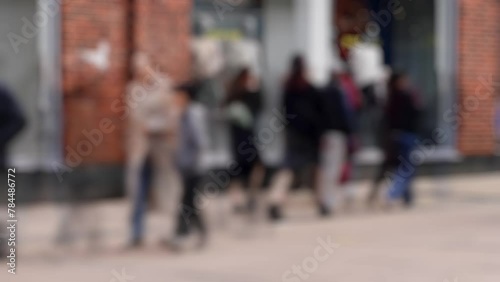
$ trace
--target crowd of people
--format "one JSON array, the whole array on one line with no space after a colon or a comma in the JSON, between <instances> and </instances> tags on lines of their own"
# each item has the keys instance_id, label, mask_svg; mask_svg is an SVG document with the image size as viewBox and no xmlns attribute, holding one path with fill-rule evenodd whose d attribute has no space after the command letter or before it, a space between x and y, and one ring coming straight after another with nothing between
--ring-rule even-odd
<instances>
[{"instance_id":1,"label":"crowd of people","mask_svg":"<svg viewBox=\"0 0 500 282\"><path fill-rule=\"evenodd\" d=\"M167 77L153 71L147 54L139 53L133 57L134 79L128 86L127 95L130 111L127 141L126 190L131 202L131 227L130 246L139 248L144 242L145 216L149 210L158 209L171 219L163 244L178 251L190 235L197 234L199 248L205 245L209 228L199 198L206 195L206 176L212 168L205 159L214 135L210 130L213 111L220 112L229 131L232 163L237 169L227 174L231 176L226 185L217 185L218 192L229 199L230 211L256 217L260 208L271 222L284 218L283 209L289 192L298 179L314 191L319 216L329 217L341 203L350 204L352 192L348 184L354 169L353 158L360 146L359 121L362 110L377 103L371 86L360 88L346 66L331 72L328 84L322 88L315 87L308 77L306 60L300 55L294 57L282 88L282 105L285 110L285 154L280 166L271 174L270 181L264 181L269 170L261 158L262 151L253 140L258 140L257 123L263 111L263 92L258 79L250 67L242 66L230 80L225 90L225 98L218 104L207 98L206 80L195 80L175 86ZM384 113L377 128L379 144L385 154L367 200L369 206L381 198L389 203L401 200L408 207L414 202L411 184L415 169L403 174L397 167L409 158L415 143L420 104L406 74L394 72L388 81L386 98L383 103ZM23 128L24 118L10 93L2 87L0 91L1 107L0 166L5 166L5 153L7 144ZM392 172L390 186L382 197L380 191L381 182Z\"/></svg>"},{"instance_id":2,"label":"crowd of people","mask_svg":"<svg viewBox=\"0 0 500 282\"><path fill-rule=\"evenodd\" d=\"M359 117L362 110L379 102L373 94L373 87L359 88L347 67L332 72L326 86L318 89L308 78L306 60L298 54L292 59L289 72L283 86L283 105L286 112L285 157L266 185L264 180L267 169L254 143L248 141L257 138L257 121L263 110L263 92L258 79L249 67L242 66L227 85L225 97L215 108L221 112L230 134L230 150L234 165L239 168L236 173L232 172L227 187L219 187L229 198L232 212L254 215L263 207L269 221L278 221L284 217L283 209L290 190L300 175L304 175L308 186L314 191L319 215L325 217L330 216L341 202L347 204L352 201L352 192L348 184L354 171L354 156L360 147L359 132ZM146 98L139 103L130 119L127 167L127 190L132 200L131 246L138 247L143 243L143 230L145 212L152 206L161 206L172 219L173 224L163 243L173 249L181 249L185 240L192 234L198 234L198 246L203 247L207 240L208 228L203 209L198 206L207 174L211 168L205 159L211 141L210 124L210 112L214 110L214 105L208 105L204 100L203 82L195 80L176 86L163 77L158 77L155 87L148 88ZM383 103L384 113L377 128L379 144L384 154L384 159L374 180L367 202L372 206L380 198L389 204L401 200L409 207L413 202L411 183L415 170L403 174L397 169L402 161L409 158L416 140L417 124L420 107L416 93L411 88L408 77L403 73L393 73L387 84L387 95ZM143 71L151 66L146 55L140 54L134 58L135 80L130 83L128 94L132 98L136 89L147 74ZM379 189L381 182L390 173L402 174L393 178L385 194L381 196Z\"/></svg>"},{"instance_id":3,"label":"crowd of people","mask_svg":"<svg viewBox=\"0 0 500 282\"><path fill-rule=\"evenodd\" d=\"M354 170L354 156L362 144L359 137L360 112L377 104L384 109L380 121L372 121L377 127L378 142L384 157L367 198L367 205L371 206L380 199L389 204L399 201L410 207L414 200L411 184L416 169L407 165L417 137L418 118L421 106L416 92L412 90L408 76L403 73L393 73L387 83L384 102L377 98L373 85L360 87L346 65L332 71L327 84L319 89L309 80L306 60L300 54L293 58L282 88L282 104L279 108L284 108L285 153L281 164L271 173L261 157L262 150L258 147L258 121L263 111L263 93L257 76L249 66L242 66L227 83L224 97L218 104L206 97L207 80L199 78L177 86L165 76L154 71L147 55L140 52L133 57L134 80L129 83L126 96L129 109L126 144L126 191L131 203L130 247L140 247L144 242L145 216L149 210L160 209L170 220L171 226L165 226L167 233L162 243L178 251L192 235L197 235L197 246L202 247L207 241L209 228L200 199L215 191L229 200L229 211L254 218L263 213L270 222L281 220L284 216L283 210L290 190L300 180L314 192L318 215L328 218L340 205L352 202L352 188L349 184ZM211 124L215 111L227 126L230 139L231 167L236 168L226 174L230 179L225 183L209 184L215 180L205 177L214 169L207 160L214 134ZM0 166L5 167L5 153L7 144L22 128L25 121L11 94L0 87L0 133ZM390 179L385 193L379 192L383 179ZM208 193L206 187L216 188ZM399 169L404 162L405 170Z\"/></svg>"}]
</instances>

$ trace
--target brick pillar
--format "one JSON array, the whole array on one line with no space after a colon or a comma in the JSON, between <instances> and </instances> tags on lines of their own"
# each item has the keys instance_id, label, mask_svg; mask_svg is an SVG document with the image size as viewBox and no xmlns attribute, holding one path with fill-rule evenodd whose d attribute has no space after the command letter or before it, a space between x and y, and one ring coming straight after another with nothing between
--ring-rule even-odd
<instances>
[{"instance_id":1,"label":"brick pillar","mask_svg":"<svg viewBox=\"0 0 500 282\"><path fill-rule=\"evenodd\" d=\"M141 0L136 2L135 44L136 48L150 55L152 59L153 64L172 77L177 82L184 81L190 78L191 59L190 46L192 0L166 0L162 1L150 0Z\"/></svg>"},{"instance_id":2,"label":"brick pillar","mask_svg":"<svg viewBox=\"0 0 500 282\"><path fill-rule=\"evenodd\" d=\"M126 26L127 12L126 1L97 1L73 0L71 1L62 1L62 51L64 106L64 152L66 157L72 155L71 165L78 161L84 164L105 163L115 163L123 160L122 139L121 141L123 121L119 118L119 114L112 110L112 103L122 98L127 80L127 47ZM82 54L83 50L96 49L100 41L109 44L110 50L108 55L109 65L105 70L100 71L83 59ZM109 119L112 123L112 132L103 133L103 139L96 135L92 138L85 136L84 131L95 133L95 130L100 128L100 123Z\"/></svg>"},{"instance_id":3,"label":"brick pillar","mask_svg":"<svg viewBox=\"0 0 500 282\"><path fill-rule=\"evenodd\" d=\"M500 1L494 0L460 0L459 53L459 78L459 102L460 106L459 117L458 148L465 155L491 155L494 150L494 133L493 129L494 113L494 98L499 92L498 86L493 85L500 80Z\"/></svg>"},{"instance_id":4,"label":"brick pillar","mask_svg":"<svg viewBox=\"0 0 500 282\"><path fill-rule=\"evenodd\" d=\"M136 49L147 52L152 58L152 62L164 72L170 74L176 83L189 78L190 62L189 40L191 32L190 17L192 5L191 0L100 0L96 1L78 0L62 1L62 50L64 105L64 137L66 162L71 166L77 166L81 164L122 164L124 159L124 133L126 122L123 109L125 104L123 100L127 83L130 77L130 54ZM110 45L109 58L109 66L104 70L99 70L82 59L82 50L96 49L100 41Z\"/></svg>"}]
</instances>

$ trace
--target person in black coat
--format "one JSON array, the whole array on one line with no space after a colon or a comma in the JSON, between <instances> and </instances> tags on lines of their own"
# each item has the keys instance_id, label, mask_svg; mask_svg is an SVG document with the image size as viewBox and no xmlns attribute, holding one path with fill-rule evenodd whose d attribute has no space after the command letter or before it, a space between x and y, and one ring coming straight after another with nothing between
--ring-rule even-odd
<instances>
[{"instance_id":1,"label":"person in black coat","mask_svg":"<svg viewBox=\"0 0 500 282\"><path fill-rule=\"evenodd\" d=\"M228 108L238 106L240 116L231 115L229 122L231 133L232 154L242 171L238 176L242 181L245 187L249 185L249 180L252 170L260 161L258 155L249 156L241 152L241 144L248 143L254 135L257 119L261 109L261 103L260 94L257 88L253 86L255 80L251 74L250 69L245 67L238 74L232 82L228 90L228 96L223 105ZM252 153L258 151L253 143L246 146L251 148Z\"/></svg>"},{"instance_id":2,"label":"person in black coat","mask_svg":"<svg viewBox=\"0 0 500 282\"><path fill-rule=\"evenodd\" d=\"M286 132L286 155L285 166L294 169L298 169L309 164L317 164L319 156L319 145L321 136L324 129L322 114L321 96L319 91L306 79L305 72L305 64L302 56L296 56L292 62L292 69L288 79L285 84L283 96L286 113L291 117L288 121Z\"/></svg>"},{"instance_id":3,"label":"person in black coat","mask_svg":"<svg viewBox=\"0 0 500 282\"><path fill-rule=\"evenodd\" d=\"M3 170L7 165L7 147L9 143L22 129L26 123L24 116L13 96L6 87L0 84L0 168Z\"/></svg>"},{"instance_id":4,"label":"person in black coat","mask_svg":"<svg viewBox=\"0 0 500 282\"><path fill-rule=\"evenodd\" d=\"M317 193L317 180L319 156L320 139L324 130L320 92L309 82L306 76L306 66L304 60L301 56L295 56L292 61L290 73L284 87L284 104L287 117L286 124L286 136L285 159L282 169L277 172L273 178L271 185L269 216L272 220L277 220L282 218L281 207L285 199L287 192L291 187L295 176L304 169L309 169L312 173L312 181L311 186Z\"/></svg>"},{"instance_id":5,"label":"person in black coat","mask_svg":"<svg viewBox=\"0 0 500 282\"><path fill-rule=\"evenodd\" d=\"M231 82L228 88L228 95L224 102L224 106L228 113L231 138L231 147L232 155L241 172L233 177L231 183L229 191L233 198L235 211L254 211L256 203L257 193L263 180L256 176L256 172L264 170L256 145L251 141L255 136L257 121L262 107L261 96L257 80L252 74L248 67L243 67ZM248 196L245 202L241 203L241 198L238 203L238 188L240 184Z\"/></svg>"}]
</instances>

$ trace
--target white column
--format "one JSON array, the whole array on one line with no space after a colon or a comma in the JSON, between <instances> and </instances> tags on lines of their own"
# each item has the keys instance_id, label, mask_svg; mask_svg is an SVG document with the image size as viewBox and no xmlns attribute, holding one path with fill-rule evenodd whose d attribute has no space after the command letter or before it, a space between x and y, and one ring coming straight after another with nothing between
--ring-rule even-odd
<instances>
[{"instance_id":1,"label":"white column","mask_svg":"<svg viewBox=\"0 0 500 282\"><path fill-rule=\"evenodd\" d=\"M38 136L39 140L40 159L38 161L39 168L48 171L52 171L55 163L62 163L63 155L63 128L62 105L61 74L60 60L61 52L61 5L58 1L42 0L38 0L37 5L39 10L46 11L48 19L47 24L41 26L37 40L38 46L39 65L41 70L38 94L38 109L40 117L40 127Z\"/></svg>"},{"instance_id":2,"label":"white column","mask_svg":"<svg viewBox=\"0 0 500 282\"><path fill-rule=\"evenodd\" d=\"M323 85L328 81L329 73L332 65L333 29L332 22L333 0L293 0L294 9L295 43L297 53L303 54L307 61L310 77L313 82L318 85Z\"/></svg>"},{"instance_id":3,"label":"white column","mask_svg":"<svg viewBox=\"0 0 500 282\"><path fill-rule=\"evenodd\" d=\"M450 125L442 118L444 114L456 101L455 93L458 93L456 88L457 66L457 53L456 48L457 44L458 20L459 11L458 4L453 0L441 0L435 2L435 24L436 22L435 33L435 66L437 77L437 81L439 100L439 104L438 125L447 131L448 135L452 137L448 143L439 145L445 145L451 148L455 148L454 141L456 137L455 131L451 129Z\"/></svg>"}]
</instances>

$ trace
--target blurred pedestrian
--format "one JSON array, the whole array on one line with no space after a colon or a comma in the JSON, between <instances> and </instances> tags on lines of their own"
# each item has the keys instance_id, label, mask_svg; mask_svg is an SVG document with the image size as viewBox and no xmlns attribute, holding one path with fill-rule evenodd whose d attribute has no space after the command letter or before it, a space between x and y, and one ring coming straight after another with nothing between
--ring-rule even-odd
<instances>
[{"instance_id":1,"label":"blurred pedestrian","mask_svg":"<svg viewBox=\"0 0 500 282\"><path fill-rule=\"evenodd\" d=\"M250 211L254 209L256 204L257 190L262 183L262 179L256 179L255 171L262 168L262 164L259 157L257 147L250 141L254 135L258 115L261 109L261 97L259 91L257 79L253 77L249 68L243 67L239 72L231 83L228 89L228 95L224 103L227 110L229 121L231 137L231 149L233 158L242 172L232 178L229 192L237 194L242 191L234 191L243 186L246 194L250 197L244 197L242 202L236 195L236 204L235 209L242 211L246 210Z\"/></svg>"},{"instance_id":2,"label":"blurred pedestrian","mask_svg":"<svg viewBox=\"0 0 500 282\"><path fill-rule=\"evenodd\" d=\"M377 197L380 185L383 179L392 173L392 177L389 189L389 200L396 200L402 198L406 206L410 206L413 202L413 194L411 183L416 171L416 165L409 159L417 138L417 129L420 110L418 98L415 92L411 90L408 77L403 73L396 73L391 76L388 85L388 98L383 121L383 125L382 136L386 136L383 140L384 156L384 160L380 167L373 184L373 186L368 198L368 203L372 204Z\"/></svg>"},{"instance_id":3,"label":"blurred pedestrian","mask_svg":"<svg viewBox=\"0 0 500 282\"><path fill-rule=\"evenodd\" d=\"M133 202L132 223L132 231L131 246L137 246L142 243L143 235L144 214L149 200L159 201L149 204L160 204L163 210L173 223L177 206L180 186L178 174L174 161L174 154L177 144L177 135L179 119L179 111L174 103L174 92L169 80L164 76L152 69L148 56L143 53L138 53L133 56L134 80L127 87L127 103L130 113L127 141L127 190ZM147 160L150 160L149 167Z\"/></svg>"},{"instance_id":4,"label":"blurred pedestrian","mask_svg":"<svg viewBox=\"0 0 500 282\"><path fill-rule=\"evenodd\" d=\"M176 165L180 173L183 190L181 200L181 204L178 210L176 229L173 238L168 244L175 248L180 248L184 240L194 231L198 231L199 236L198 245L200 248L205 244L207 237L207 228L203 217L202 210L196 204L197 197L201 197L200 191L202 191L200 186L202 178L206 173L207 167L205 167L203 159L209 147L209 137L206 122L207 112L204 106L194 101L196 92L188 87L180 87L178 93L178 105L182 111L180 122L179 139L179 146L176 152Z\"/></svg>"},{"instance_id":5,"label":"blurred pedestrian","mask_svg":"<svg viewBox=\"0 0 500 282\"><path fill-rule=\"evenodd\" d=\"M350 183L355 170L354 163L354 154L358 151L360 146L359 135L359 126L360 114L363 104L363 97L361 92L355 83L349 67L341 68L337 75L340 87L345 96L346 114L348 115L348 119L351 130L350 134L348 135L347 144L345 153L345 157L339 182L339 186L341 189L346 207L349 207L353 200L354 194L354 187L350 186Z\"/></svg>"},{"instance_id":6,"label":"blurred pedestrian","mask_svg":"<svg viewBox=\"0 0 500 282\"><path fill-rule=\"evenodd\" d=\"M15 100L12 93L4 86L0 84L0 170L0 174L2 177L2 181L7 180L6 175L8 166L7 163L7 149L9 144L16 135L22 130L26 123L25 118L19 106ZM4 259L7 255L7 242L6 244L7 234L3 221L0 225L0 257ZM1 193L7 193L7 188Z\"/></svg>"},{"instance_id":7,"label":"blurred pedestrian","mask_svg":"<svg viewBox=\"0 0 500 282\"><path fill-rule=\"evenodd\" d=\"M321 110L322 109L320 96L318 91L309 81L306 76L306 66L304 60L301 56L295 56L292 61L290 72L284 87L284 104L288 120L288 125L286 129L286 154L283 168L274 175L271 185L269 215L271 219L276 220L282 218L281 208L284 202L289 189L291 188L295 173L310 168L313 189L318 193L317 184L317 177L319 157L319 151L320 139L323 129Z\"/></svg>"},{"instance_id":8,"label":"blurred pedestrian","mask_svg":"<svg viewBox=\"0 0 500 282\"><path fill-rule=\"evenodd\" d=\"M7 149L8 145L13 138L20 132L25 125L26 121L22 112L19 106L16 102L11 92L4 86L0 84L0 169L5 170L7 166Z\"/></svg>"},{"instance_id":9,"label":"blurred pedestrian","mask_svg":"<svg viewBox=\"0 0 500 282\"><path fill-rule=\"evenodd\" d=\"M353 130L352 115L348 99L340 84L339 77L336 73L332 73L330 81L321 93L323 111L322 112L322 120L324 128L324 132L321 137L321 165L319 189L320 201L321 201L320 212L323 216L327 216L333 211L334 205L334 195L339 193L339 185L341 181L342 173L347 162L348 152L348 141Z\"/></svg>"}]
</instances>

